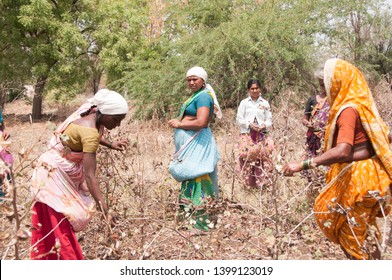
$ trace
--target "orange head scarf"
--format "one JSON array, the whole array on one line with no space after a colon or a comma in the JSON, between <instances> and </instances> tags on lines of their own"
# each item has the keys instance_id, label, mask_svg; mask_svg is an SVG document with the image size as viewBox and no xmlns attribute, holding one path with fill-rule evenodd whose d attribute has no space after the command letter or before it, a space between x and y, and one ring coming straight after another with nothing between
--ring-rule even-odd
<instances>
[{"instance_id":1,"label":"orange head scarf","mask_svg":"<svg viewBox=\"0 0 392 280\"><path fill-rule=\"evenodd\" d=\"M339 59L331 59L326 61L324 68L324 82L326 89L328 100L331 107L330 109L328 123L325 135L325 151L332 148L333 138L336 126L336 121L342 110L348 107L352 107L356 109L359 114L361 122L368 136L377 155L383 164L390 177L392 178L392 153L388 139L389 129L380 116L367 83L362 74L356 67L346 61Z\"/></svg>"}]
</instances>

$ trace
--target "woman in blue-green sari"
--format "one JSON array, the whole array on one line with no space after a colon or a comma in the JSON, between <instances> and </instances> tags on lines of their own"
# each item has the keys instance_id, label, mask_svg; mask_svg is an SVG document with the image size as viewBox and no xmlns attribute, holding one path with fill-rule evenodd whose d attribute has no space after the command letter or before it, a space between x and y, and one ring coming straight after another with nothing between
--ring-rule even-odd
<instances>
[{"instance_id":1,"label":"woman in blue-green sari","mask_svg":"<svg viewBox=\"0 0 392 280\"><path fill-rule=\"evenodd\" d=\"M179 213L180 220L187 222L191 229L190 235L199 235L205 233L214 226L208 215L208 204L213 200L218 198L217 167L217 163L220 158L216 143L209 127L209 124L215 112L217 118L221 118L222 114L214 92L211 86L206 84L207 78L207 73L202 67L193 67L187 73L187 83L192 95L185 101L180 110L180 114L177 118L169 120L168 124L175 129L174 134L174 139L176 152L169 168L170 173L177 181L181 182L181 189L179 199L180 208Z\"/></svg>"}]
</instances>

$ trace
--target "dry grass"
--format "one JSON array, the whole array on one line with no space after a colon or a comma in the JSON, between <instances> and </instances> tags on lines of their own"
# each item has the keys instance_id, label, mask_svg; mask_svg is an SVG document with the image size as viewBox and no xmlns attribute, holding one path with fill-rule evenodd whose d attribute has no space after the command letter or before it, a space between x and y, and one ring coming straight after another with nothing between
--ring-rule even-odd
<instances>
[{"instance_id":1,"label":"dry grass","mask_svg":"<svg viewBox=\"0 0 392 280\"><path fill-rule=\"evenodd\" d=\"M308 195L311 189L316 190L323 183L315 177L311 184L300 175L290 178L283 177L275 170L271 177L269 186L262 190L249 190L244 188L237 172L236 153L239 129L234 124L235 110L226 110L222 121L213 123L212 129L217 141L221 156L218 168L219 172L220 200L210 207L216 226L208 235L188 238L179 229L182 225L176 221L177 200L180 184L172 179L167 169L174 148L172 131L166 124L159 121L140 122L132 120L130 116L124 121L120 130L113 131L107 136L113 139L126 137L129 141L129 148L122 153L102 148L99 153L98 175L109 205L119 217L119 224L112 228L96 214L85 232L76 233L87 259L219 259L223 260L250 259L346 259L339 247L327 241L317 226L311 214L313 198ZM46 124L46 120L50 119L56 122L61 121L73 110L72 106L60 108L45 106L46 119L38 123L30 123L28 115L31 106L19 101L6 107L6 120L13 139L12 149L15 157L15 184L8 199L0 205L0 252L2 259L29 259L29 224L31 199L28 195L29 182L34 161L40 153L46 149L45 144L51 133ZM286 92L278 107L273 107L274 127L272 134L276 147L273 156L274 164L279 165L286 161L300 158L303 154L305 130L301 124L302 111L293 109L295 95ZM376 90L380 110L389 120L391 111L390 90L382 84ZM383 259L392 259L390 244L383 255ZM11 203L16 192L16 205ZM388 217L386 226L389 230L390 218ZM380 226L384 227L385 222L380 220ZM15 211L20 215L15 220Z\"/></svg>"}]
</instances>

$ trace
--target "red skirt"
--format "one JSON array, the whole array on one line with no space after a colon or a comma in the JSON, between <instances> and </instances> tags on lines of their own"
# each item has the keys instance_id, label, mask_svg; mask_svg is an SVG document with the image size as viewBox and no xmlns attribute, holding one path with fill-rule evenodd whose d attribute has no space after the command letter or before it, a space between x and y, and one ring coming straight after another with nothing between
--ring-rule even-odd
<instances>
[{"instance_id":1,"label":"red skirt","mask_svg":"<svg viewBox=\"0 0 392 280\"><path fill-rule=\"evenodd\" d=\"M33 247L30 253L30 258L34 260L83 260L84 258L83 253L71 225L68 220L63 214L57 212L49 206L39 202L35 202L32 209L32 231L31 244Z\"/></svg>"}]
</instances>

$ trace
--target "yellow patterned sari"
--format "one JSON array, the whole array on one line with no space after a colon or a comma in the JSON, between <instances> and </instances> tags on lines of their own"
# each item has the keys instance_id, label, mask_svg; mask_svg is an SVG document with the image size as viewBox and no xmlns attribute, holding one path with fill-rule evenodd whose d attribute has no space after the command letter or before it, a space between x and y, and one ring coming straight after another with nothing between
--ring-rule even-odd
<instances>
[{"instance_id":1,"label":"yellow patterned sari","mask_svg":"<svg viewBox=\"0 0 392 280\"><path fill-rule=\"evenodd\" d=\"M325 62L324 75L324 82L327 92L328 100L331 105L325 136L325 151L332 148L337 119L344 108L351 107L355 108L359 114L361 122L374 148L376 155L369 159L348 163L336 163L331 165L326 177L326 186L317 198L314 207L316 220L321 229L328 239L340 245L345 252L357 259L368 259L369 255L364 246L364 242L367 237L370 226L374 226L378 230L375 217L389 214L386 207L389 203L389 196L392 174L392 154L387 136L389 132L388 128L379 115L367 83L359 70L351 64L343 60L337 59L332 59Z\"/></svg>"}]
</instances>

